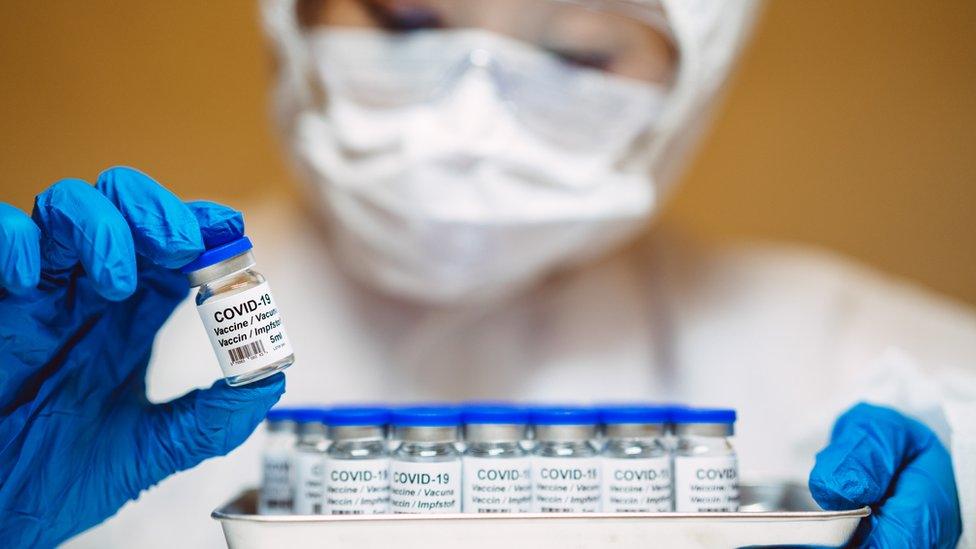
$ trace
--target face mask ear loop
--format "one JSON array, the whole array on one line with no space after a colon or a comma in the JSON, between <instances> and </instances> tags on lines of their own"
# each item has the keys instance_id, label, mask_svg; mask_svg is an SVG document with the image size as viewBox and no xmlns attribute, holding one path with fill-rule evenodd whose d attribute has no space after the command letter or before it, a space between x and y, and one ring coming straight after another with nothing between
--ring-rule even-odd
<instances>
[{"instance_id":1,"label":"face mask ear loop","mask_svg":"<svg viewBox=\"0 0 976 549\"><path fill-rule=\"evenodd\" d=\"M309 57L297 18L297 0L261 0L262 19L265 31L275 47L279 73L276 95L276 108L279 112L279 120L287 125L293 118L287 114L294 114L311 107L313 103L311 91L306 84L309 67Z\"/></svg>"}]
</instances>

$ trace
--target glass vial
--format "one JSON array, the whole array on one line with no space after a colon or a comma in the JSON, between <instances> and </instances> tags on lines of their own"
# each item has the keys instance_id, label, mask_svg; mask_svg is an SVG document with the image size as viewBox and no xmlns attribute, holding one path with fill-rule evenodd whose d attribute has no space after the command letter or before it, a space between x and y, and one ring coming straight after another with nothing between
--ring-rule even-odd
<instances>
[{"instance_id":1,"label":"glass vial","mask_svg":"<svg viewBox=\"0 0 976 549\"><path fill-rule=\"evenodd\" d=\"M391 487L390 508L393 513L461 513L462 464L456 445L461 414L456 408L435 406L396 408L390 413L395 437L400 443L391 459L390 474Z\"/></svg>"},{"instance_id":2,"label":"glass vial","mask_svg":"<svg viewBox=\"0 0 976 549\"><path fill-rule=\"evenodd\" d=\"M293 455L293 513L300 515L312 515L325 514L325 456L328 445L326 434L325 410L313 409L298 409L292 414L296 422L298 439Z\"/></svg>"},{"instance_id":3,"label":"glass vial","mask_svg":"<svg viewBox=\"0 0 976 549\"><path fill-rule=\"evenodd\" d=\"M326 452L325 467L325 503L326 515L362 515L387 513L389 509L390 494L389 467L390 463L386 440L386 428L389 418L389 411L383 407L333 407L327 414L328 433L331 444Z\"/></svg>"},{"instance_id":4,"label":"glass vial","mask_svg":"<svg viewBox=\"0 0 976 549\"><path fill-rule=\"evenodd\" d=\"M580 513L599 512L601 508L601 469L598 450L594 442L597 435L598 415L594 409L580 407L535 408L530 414L536 441L532 459L533 501L532 511L546 513Z\"/></svg>"},{"instance_id":5,"label":"glass vial","mask_svg":"<svg viewBox=\"0 0 976 549\"><path fill-rule=\"evenodd\" d=\"M224 376L229 385L236 386L260 380L286 368L294 362L294 355L276 304L266 279L252 268L255 264L251 242L246 236L205 251L194 261L182 268L182 272L187 275L191 286L199 288L196 298L197 308L208 334Z\"/></svg>"},{"instance_id":6,"label":"glass vial","mask_svg":"<svg viewBox=\"0 0 976 549\"><path fill-rule=\"evenodd\" d=\"M601 409L600 414L605 443L602 452L602 471L603 487L602 512L667 512L673 510L671 456L664 442L670 409L663 407L628 405L624 406L609 406Z\"/></svg>"},{"instance_id":7,"label":"glass vial","mask_svg":"<svg viewBox=\"0 0 976 549\"><path fill-rule=\"evenodd\" d=\"M738 469L737 456L728 437L732 436L737 413L730 409L703 409L679 408L672 411L673 426L677 440L674 456L674 476L675 510L679 512L736 512L739 506Z\"/></svg>"},{"instance_id":8,"label":"glass vial","mask_svg":"<svg viewBox=\"0 0 976 549\"><path fill-rule=\"evenodd\" d=\"M262 479L258 503L258 513L264 515L273 515L288 514L292 513L293 498L291 478L291 459L296 442L295 423L292 417L292 410L279 408L268 411L265 422L267 437L262 457Z\"/></svg>"},{"instance_id":9,"label":"glass vial","mask_svg":"<svg viewBox=\"0 0 976 549\"><path fill-rule=\"evenodd\" d=\"M510 406L492 405L467 407L462 413L466 446L462 459L463 466L462 507L464 513L519 513L530 512L532 499L531 460L520 444L525 437L528 420L527 409Z\"/></svg>"}]
</instances>

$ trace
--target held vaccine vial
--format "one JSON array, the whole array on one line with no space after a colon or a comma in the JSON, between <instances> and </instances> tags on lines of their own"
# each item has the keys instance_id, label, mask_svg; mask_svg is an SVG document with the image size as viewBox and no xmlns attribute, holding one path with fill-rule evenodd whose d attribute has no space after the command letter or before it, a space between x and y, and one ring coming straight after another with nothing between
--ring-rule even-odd
<instances>
[{"instance_id":1,"label":"held vaccine vial","mask_svg":"<svg viewBox=\"0 0 976 549\"><path fill-rule=\"evenodd\" d=\"M351 515L380 514L388 512L390 496L389 467L390 463L386 440L386 428L389 418L389 411L383 407L335 407L327 413L328 434L331 444L326 453L325 468L325 503L326 515Z\"/></svg>"},{"instance_id":2,"label":"held vaccine vial","mask_svg":"<svg viewBox=\"0 0 976 549\"><path fill-rule=\"evenodd\" d=\"M730 409L703 409L677 408L672 411L672 420L677 440L674 456L674 476L675 510L679 512L736 512L739 506L738 469L737 457L728 437L733 436L733 426L736 419L735 411Z\"/></svg>"},{"instance_id":3,"label":"held vaccine vial","mask_svg":"<svg viewBox=\"0 0 976 549\"><path fill-rule=\"evenodd\" d=\"M601 467L597 449L593 441L597 435L598 416L594 409L580 407L554 407L533 409L530 414L536 442L532 458L533 497L532 512L579 513L601 511Z\"/></svg>"},{"instance_id":4,"label":"held vaccine vial","mask_svg":"<svg viewBox=\"0 0 976 549\"><path fill-rule=\"evenodd\" d=\"M391 458L390 475L391 486L390 507L393 513L461 513L462 463L456 445L461 414L456 408L436 406L402 407L391 411L391 419L395 438L401 442Z\"/></svg>"},{"instance_id":5,"label":"held vaccine vial","mask_svg":"<svg viewBox=\"0 0 976 549\"><path fill-rule=\"evenodd\" d=\"M628 405L603 407L600 412L601 420L604 427L605 444L602 453L603 469L602 473L603 485L602 512L667 512L672 510L671 456L664 442L670 409L662 407Z\"/></svg>"},{"instance_id":6,"label":"held vaccine vial","mask_svg":"<svg viewBox=\"0 0 976 549\"><path fill-rule=\"evenodd\" d=\"M191 286L199 288L196 298L196 304L223 373L229 385L241 385L262 379L286 368L294 362L294 356L272 293L264 276L251 268L255 265L251 242L246 236L204 251L197 259L181 269L187 275Z\"/></svg>"},{"instance_id":7,"label":"held vaccine vial","mask_svg":"<svg viewBox=\"0 0 976 549\"><path fill-rule=\"evenodd\" d=\"M525 437L528 420L528 410L514 406L489 405L466 407L462 413L466 446L463 456L463 513L515 513L530 512L532 499L531 460L520 444Z\"/></svg>"},{"instance_id":8,"label":"held vaccine vial","mask_svg":"<svg viewBox=\"0 0 976 549\"><path fill-rule=\"evenodd\" d=\"M262 480L258 504L258 513L263 515L288 514L292 512L293 499L291 477L291 458L296 441L295 423L292 417L293 409L271 409L266 416L267 441L262 458Z\"/></svg>"},{"instance_id":9,"label":"held vaccine vial","mask_svg":"<svg viewBox=\"0 0 976 549\"><path fill-rule=\"evenodd\" d=\"M293 471L294 493L293 514L308 515L324 514L325 464L325 455L328 444L326 436L325 410L310 408L297 410L292 414L297 424L298 441L293 454Z\"/></svg>"}]
</instances>

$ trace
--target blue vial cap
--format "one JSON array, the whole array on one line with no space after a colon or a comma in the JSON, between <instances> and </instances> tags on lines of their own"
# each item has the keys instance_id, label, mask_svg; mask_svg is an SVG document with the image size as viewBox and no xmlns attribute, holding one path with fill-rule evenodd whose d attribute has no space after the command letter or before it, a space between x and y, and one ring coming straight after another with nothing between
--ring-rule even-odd
<instances>
[{"instance_id":1,"label":"blue vial cap","mask_svg":"<svg viewBox=\"0 0 976 549\"><path fill-rule=\"evenodd\" d=\"M737 418L735 409L710 408L674 407L671 411L671 422L678 424L706 423L717 424L734 424Z\"/></svg>"},{"instance_id":2,"label":"blue vial cap","mask_svg":"<svg viewBox=\"0 0 976 549\"><path fill-rule=\"evenodd\" d=\"M325 414L327 424L334 427L353 426L384 426L389 422L390 416L390 409L376 406L336 406L326 411Z\"/></svg>"},{"instance_id":3,"label":"blue vial cap","mask_svg":"<svg viewBox=\"0 0 976 549\"><path fill-rule=\"evenodd\" d=\"M457 406L434 405L427 405L423 406L408 406L391 409L390 422L394 425L400 427L457 427L460 423L460 410Z\"/></svg>"},{"instance_id":4,"label":"blue vial cap","mask_svg":"<svg viewBox=\"0 0 976 549\"><path fill-rule=\"evenodd\" d=\"M326 417L326 410L322 408L310 407L304 408L294 408L292 411L292 419L297 423L311 423L316 422L325 423Z\"/></svg>"},{"instance_id":5,"label":"blue vial cap","mask_svg":"<svg viewBox=\"0 0 976 549\"><path fill-rule=\"evenodd\" d=\"M489 403L485 404L469 404L464 406L461 413L463 424L527 424L529 420L529 412L527 408L511 404L497 403Z\"/></svg>"},{"instance_id":6,"label":"blue vial cap","mask_svg":"<svg viewBox=\"0 0 976 549\"><path fill-rule=\"evenodd\" d=\"M588 407L578 406L546 406L530 409L530 420L533 425L595 425L598 421L599 417L596 409Z\"/></svg>"},{"instance_id":7,"label":"blue vial cap","mask_svg":"<svg viewBox=\"0 0 976 549\"><path fill-rule=\"evenodd\" d=\"M600 419L603 424L662 424L670 421L672 408L667 406L631 404L622 404L620 405L609 405L601 406L599 411Z\"/></svg>"},{"instance_id":8,"label":"blue vial cap","mask_svg":"<svg viewBox=\"0 0 976 549\"><path fill-rule=\"evenodd\" d=\"M181 272L185 274L205 268L242 254L252 249L254 245L246 235L242 237L206 250L202 253L194 260L181 268Z\"/></svg>"},{"instance_id":9,"label":"blue vial cap","mask_svg":"<svg viewBox=\"0 0 976 549\"><path fill-rule=\"evenodd\" d=\"M269 410L266 415L266 420L272 422L279 421L292 420L296 409L292 408L278 407Z\"/></svg>"}]
</instances>

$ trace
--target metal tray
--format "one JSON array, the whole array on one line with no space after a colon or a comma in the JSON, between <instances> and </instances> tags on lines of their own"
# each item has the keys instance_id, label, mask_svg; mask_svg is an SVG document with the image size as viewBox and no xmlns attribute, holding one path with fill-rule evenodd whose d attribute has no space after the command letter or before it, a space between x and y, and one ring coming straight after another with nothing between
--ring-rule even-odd
<instances>
[{"instance_id":1,"label":"metal tray","mask_svg":"<svg viewBox=\"0 0 976 549\"><path fill-rule=\"evenodd\" d=\"M841 546L847 542L860 520L871 513L868 507L850 511L830 512L820 510L804 486L784 483L767 485L747 484L740 488L741 512L732 513L550 514L484 515L460 514L421 515L327 516L256 516L256 490L248 490L211 514L221 525L230 549L296 548L433 549L442 548L485 549L503 547L530 547L536 549L648 547L700 548L797 545Z\"/></svg>"}]
</instances>

